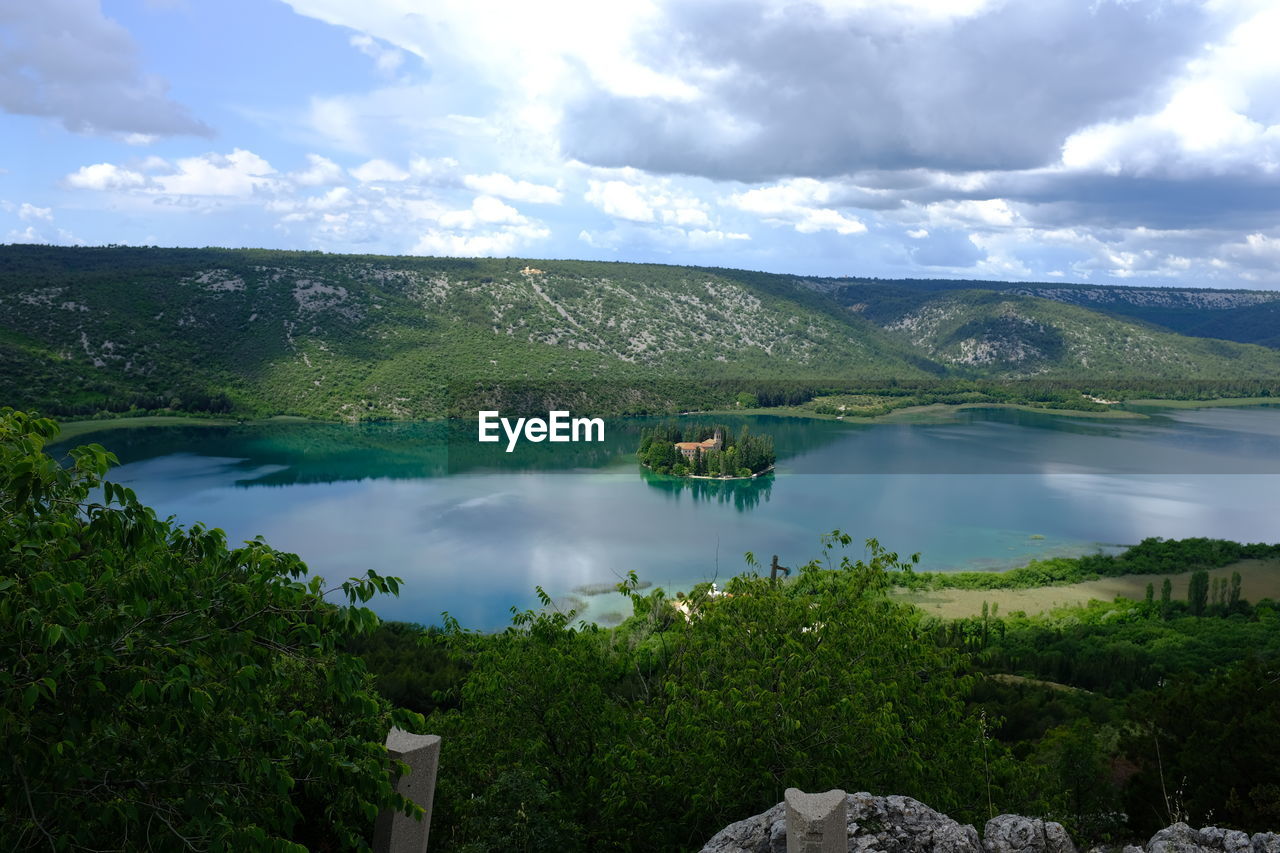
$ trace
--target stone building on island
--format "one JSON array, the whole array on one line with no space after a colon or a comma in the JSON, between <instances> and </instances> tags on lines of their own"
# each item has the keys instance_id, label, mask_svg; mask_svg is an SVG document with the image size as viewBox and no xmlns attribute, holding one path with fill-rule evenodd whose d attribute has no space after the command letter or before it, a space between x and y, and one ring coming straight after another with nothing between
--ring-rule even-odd
<instances>
[{"instance_id":1,"label":"stone building on island","mask_svg":"<svg viewBox=\"0 0 1280 853\"><path fill-rule=\"evenodd\" d=\"M702 452L723 450L723 438L720 430L716 430L714 437L700 442L676 442L675 446L686 460L692 460Z\"/></svg>"}]
</instances>

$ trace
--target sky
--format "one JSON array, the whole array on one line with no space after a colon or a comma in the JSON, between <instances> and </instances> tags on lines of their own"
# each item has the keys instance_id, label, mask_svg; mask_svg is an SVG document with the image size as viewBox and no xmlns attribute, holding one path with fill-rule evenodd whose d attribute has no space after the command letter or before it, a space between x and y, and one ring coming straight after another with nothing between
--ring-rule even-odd
<instances>
[{"instance_id":1,"label":"sky","mask_svg":"<svg viewBox=\"0 0 1280 853\"><path fill-rule=\"evenodd\" d=\"M0 242L257 247L401 255L579 258L735 267L810 275L992 279L1280 289L1280 3L1254 0L811 0L514 0L0 0Z\"/></svg>"}]
</instances>

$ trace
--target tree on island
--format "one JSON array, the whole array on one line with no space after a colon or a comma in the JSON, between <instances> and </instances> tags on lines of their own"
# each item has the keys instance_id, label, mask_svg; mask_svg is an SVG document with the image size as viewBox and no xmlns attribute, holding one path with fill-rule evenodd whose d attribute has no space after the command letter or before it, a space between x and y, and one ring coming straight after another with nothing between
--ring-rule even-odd
<instances>
[{"instance_id":1,"label":"tree on island","mask_svg":"<svg viewBox=\"0 0 1280 853\"><path fill-rule=\"evenodd\" d=\"M665 424L643 430L637 455L641 464L659 474L719 478L752 477L770 469L776 461L772 437L765 435L753 435L746 425L737 434L725 424L697 425L683 428L675 424ZM719 436L719 446L693 447L688 445L712 442ZM681 444L687 445L685 450L680 449Z\"/></svg>"}]
</instances>

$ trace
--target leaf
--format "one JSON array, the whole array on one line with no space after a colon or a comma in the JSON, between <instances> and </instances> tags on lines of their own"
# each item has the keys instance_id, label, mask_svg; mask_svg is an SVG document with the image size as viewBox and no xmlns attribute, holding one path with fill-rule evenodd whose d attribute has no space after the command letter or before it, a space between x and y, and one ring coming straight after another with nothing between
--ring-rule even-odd
<instances>
[{"instance_id":1,"label":"leaf","mask_svg":"<svg viewBox=\"0 0 1280 853\"><path fill-rule=\"evenodd\" d=\"M51 647L57 644L61 640L64 635L64 630L63 626L56 624L49 624L45 630L45 639L44 646Z\"/></svg>"}]
</instances>

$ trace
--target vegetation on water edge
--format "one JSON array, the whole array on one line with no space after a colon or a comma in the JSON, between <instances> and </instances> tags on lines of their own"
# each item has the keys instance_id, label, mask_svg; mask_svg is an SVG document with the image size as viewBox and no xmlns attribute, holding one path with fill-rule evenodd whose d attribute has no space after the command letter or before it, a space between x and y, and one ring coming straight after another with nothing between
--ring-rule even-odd
<instances>
[{"instance_id":1,"label":"vegetation on water edge","mask_svg":"<svg viewBox=\"0 0 1280 853\"><path fill-rule=\"evenodd\" d=\"M635 614L613 630L575 623L572 612L518 613L509 629L493 636L467 632L455 623L423 632L424 644L401 670L433 684L429 726L451 742L461 774L440 782L433 837L445 850L693 849L723 824L767 808L785 786L905 792L977 825L999 811L1033 814L1062 821L1079 842L1135 841L1178 819L1261 832L1280 822L1280 731L1273 704L1280 700L1280 606L1268 599L1253 605L1228 591L1171 602L1116 600L1032 618L985 612L981 618L945 620L887 601L881 592L910 566L871 542L867 559L856 562L832 549L785 582L745 575L729 581L719 596L704 585L673 602L658 589L642 597L627 583ZM461 676L453 681L428 664L442 655ZM849 543L838 531L826 544Z\"/></svg>"},{"instance_id":2,"label":"vegetation on water edge","mask_svg":"<svg viewBox=\"0 0 1280 853\"><path fill-rule=\"evenodd\" d=\"M894 576L894 583L916 590L937 589L1021 589L1066 585L1107 577L1138 574L1169 574L1195 570L1219 568L1241 560L1280 557L1280 545L1259 543L1245 544L1220 539L1198 538L1171 540L1155 537L1148 538L1118 554L1094 554L1077 557L1059 557L1032 561L1026 566L1001 572L911 572Z\"/></svg>"},{"instance_id":3,"label":"vegetation on water edge","mask_svg":"<svg viewBox=\"0 0 1280 853\"><path fill-rule=\"evenodd\" d=\"M723 424L685 426L669 423L642 430L637 455L641 464L657 473L683 477L748 478L769 471L777 461L772 436L754 435L746 424L736 433L728 426ZM692 449L687 455L676 445L680 443L700 443L719 439L719 446Z\"/></svg>"}]
</instances>

